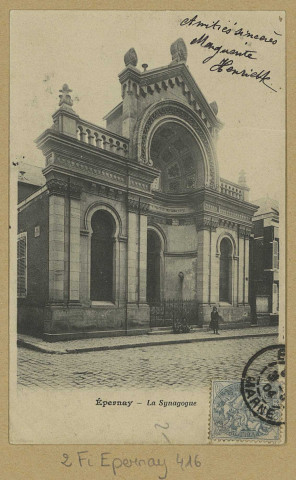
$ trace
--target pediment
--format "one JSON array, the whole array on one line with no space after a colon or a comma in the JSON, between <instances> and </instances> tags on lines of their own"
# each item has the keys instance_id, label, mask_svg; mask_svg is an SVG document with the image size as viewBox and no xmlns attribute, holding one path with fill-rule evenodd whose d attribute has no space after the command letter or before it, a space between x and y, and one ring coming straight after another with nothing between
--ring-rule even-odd
<instances>
[{"instance_id":1,"label":"pediment","mask_svg":"<svg viewBox=\"0 0 296 480\"><path fill-rule=\"evenodd\" d=\"M122 95L124 99L126 88L133 88L137 96L153 95L154 92L166 91L172 89L176 86L181 87L184 98L184 102L188 104L202 119L208 127L219 129L223 126L222 122L217 117L218 111L218 107L216 102L209 103L201 91L185 63L186 62L173 63L167 66L143 72L140 72L136 67L129 66L118 76L122 85Z\"/></svg>"}]
</instances>

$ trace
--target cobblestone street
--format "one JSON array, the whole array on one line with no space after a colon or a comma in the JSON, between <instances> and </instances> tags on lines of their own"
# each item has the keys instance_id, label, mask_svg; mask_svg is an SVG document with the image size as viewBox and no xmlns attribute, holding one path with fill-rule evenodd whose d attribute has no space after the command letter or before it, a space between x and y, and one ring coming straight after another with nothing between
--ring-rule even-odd
<instances>
[{"instance_id":1,"label":"cobblestone street","mask_svg":"<svg viewBox=\"0 0 296 480\"><path fill-rule=\"evenodd\" d=\"M262 348L278 342L276 335L271 337L246 338L187 344L180 344L144 347L121 350L91 352L75 354L57 355L38 352L22 348L18 348L18 385L27 387L58 388L88 388L96 386L120 388L120 387L153 388L163 387L184 389L209 385L210 379L235 379L240 377L246 363L252 355Z\"/></svg>"}]
</instances>

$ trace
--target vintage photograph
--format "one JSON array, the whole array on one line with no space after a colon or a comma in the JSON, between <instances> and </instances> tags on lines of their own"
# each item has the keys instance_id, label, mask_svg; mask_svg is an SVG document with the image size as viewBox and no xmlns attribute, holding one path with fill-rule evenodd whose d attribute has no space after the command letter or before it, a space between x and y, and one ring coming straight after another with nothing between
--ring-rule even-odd
<instances>
[{"instance_id":1,"label":"vintage photograph","mask_svg":"<svg viewBox=\"0 0 296 480\"><path fill-rule=\"evenodd\" d=\"M11 176L10 389L11 441L15 443L220 443L283 443L285 388L285 40L284 12L240 12L32 11L11 11L11 98L10 154Z\"/></svg>"}]
</instances>

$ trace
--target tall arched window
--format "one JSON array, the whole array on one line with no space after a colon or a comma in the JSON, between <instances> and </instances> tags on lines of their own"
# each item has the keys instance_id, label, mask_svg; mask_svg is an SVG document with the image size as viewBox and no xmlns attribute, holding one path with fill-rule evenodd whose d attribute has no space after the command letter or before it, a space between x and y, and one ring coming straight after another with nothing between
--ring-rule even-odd
<instances>
[{"instance_id":1,"label":"tall arched window","mask_svg":"<svg viewBox=\"0 0 296 480\"><path fill-rule=\"evenodd\" d=\"M91 242L91 288L90 297L92 301L113 301L113 238L115 226L111 214L103 210L95 212L91 220L92 233Z\"/></svg>"},{"instance_id":2,"label":"tall arched window","mask_svg":"<svg viewBox=\"0 0 296 480\"><path fill-rule=\"evenodd\" d=\"M223 238L220 244L220 263L219 286L219 300L223 302L232 303L232 244L228 238Z\"/></svg>"},{"instance_id":3,"label":"tall arched window","mask_svg":"<svg viewBox=\"0 0 296 480\"><path fill-rule=\"evenodd\" d=\"M147 245L147 302L149 303L160 302L160 259L161 243L159 237L156 232L152 230L148 230Z\"/></svg>"}]
</instances>

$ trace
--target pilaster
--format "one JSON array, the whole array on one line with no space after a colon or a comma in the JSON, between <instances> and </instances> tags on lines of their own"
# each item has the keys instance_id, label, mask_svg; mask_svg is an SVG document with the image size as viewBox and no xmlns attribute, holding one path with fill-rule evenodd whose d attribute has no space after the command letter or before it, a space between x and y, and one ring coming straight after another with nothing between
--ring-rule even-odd
<instances>
[{"instance_id":1,"label":"pilaster","mask_svg":"<svg viewBox=\"0 0 296 480\"><path fill-rule=\"evenodd\" d=\"M69 253L69 302L79 302L80 298L80 284L79 286L80 278L80 199L81 187L78 185L70 184L69 189L69 205L70 218L69 231L69 240L70 244Z\"/></svg>"},{"instance_id":2,"label":"pilaster","mask_svg":"<svg viewBox=\"0 0 296 480\"><path fill-rule=\"evenodd\" d=\"M201 303L208 303L209 293L209 269L210 247L210 230L205 229L197 231L197 300Z\"/></svg>"},{"instance_id":3,"label":"pilaster","mask_svg":"<svg viewBox=\"0 0 296 480\"><path fill-rule=\"evenodd\" d=\"M147 216L149 208L149 204L145 202L141 202L141 198L129 197L128 200L128 302L146 303L147 270Z\"/></svg>"},{"instance_id":4,"label":"pilaster","mask_svg":"<svg viewBox=\"0 0 296 480\"><path fill-rule=\"evenodd\" d=\"M129 210L128 213L128 303L136 303L138 300L138 258L139 238L138 229L137 214L133 211Z\"/></svg>"},{"instance_id":5,"label":"pilaster","mask_svg":"<svg viewBox=\"0 0 296 480\"><path fill-rule=\"evenodd\" d=\"M239 265L238 272L239 276L238 287L238 304L243 304L244 302L244 273L245 268L244 263L245 262L244 255L244 237L245 233L243 228L239 226L238 233L238 247Z\"/></svg>"},{"instance_id":6,"label":"pilaster","mask_svg":"<svg viewBox=\"0 0 296 480\"><path fill-rule=\"evenodd\" d=\"M244 300L244 304L248 304L249 302L249 236L248 231L245 236L245 275L244 279L245 285L244 294L245 292Z\"/></svg>"},{"instance_id":7,"label":"pilaster","mask_svg":"<svg viewBox=\"0 0 296 480\"><path fill-rule=\"evenodd\" d=\"M147 285L147 215L140 215L139 220L139 303L146 303Z\"/></svg>"},{"instance_id":8,"label":"pilaster","mask_svg":"<svg viewBox=\"0 0 296 480\"><path fill-rule=\"evenodd\" d=\"M65 253L64 249L65 231L65 196L67 189L67 183L59 179L52 179L48 181L47 185L49 193L49 303L63 303L64 299L65 279Z\"/></svg>"}]
</instances>

